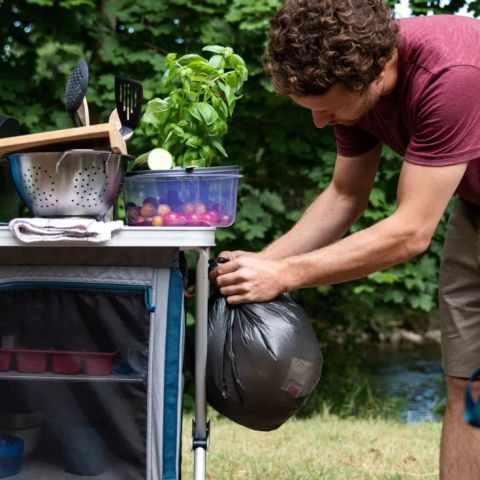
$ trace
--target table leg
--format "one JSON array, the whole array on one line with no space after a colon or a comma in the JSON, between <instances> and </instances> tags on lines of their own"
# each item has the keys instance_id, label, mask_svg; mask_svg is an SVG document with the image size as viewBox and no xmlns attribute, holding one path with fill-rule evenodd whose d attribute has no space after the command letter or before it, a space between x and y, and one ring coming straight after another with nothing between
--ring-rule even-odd
<instances>
[{"instance_id":1,"label":"table leg","mask_svg":"<svg viewBox=\"0 0 480 480\"><path fill-rule=\"evenodd\" d=\"M195 250L197 250L198 256L196 268L195 340L195 417L193 427L194 472L194 480L202 480L206 479L206 453L208 446L208 435L209 437L207 418L206 387L206 372L207 352L208 330L208 298L209 294L208 263L210 252L209 248L200 248Z\"/></svg>"}]
</instances>

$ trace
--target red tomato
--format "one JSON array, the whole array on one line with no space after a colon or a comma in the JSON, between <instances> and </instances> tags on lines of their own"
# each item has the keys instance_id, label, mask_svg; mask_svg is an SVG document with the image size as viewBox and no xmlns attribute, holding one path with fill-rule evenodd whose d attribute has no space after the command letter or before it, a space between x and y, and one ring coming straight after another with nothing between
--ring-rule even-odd
<instances>
[{"instance_id":1,"label":"red tomato","mask_svg":"<svg viewBox=\"0 0 480 480\"><path fill-rule=\"evenodd\" d=\"M138 226L144 226L145 224L145 218L141 217L143 216L138 215L136 218L132 219L129 218L129 222L128 220L129 225Z\"/></svg>"},{"instance_id":2,"label":"red tomato","mask_svg":"<svg viewBox=\"0 0 480 480\"><path fill-rule=\"evenodd\" d=\"M186 217L183 215L179 213L172 210L172 211L165 213L162 218L163 218L163 224L169 226L181 226L186 224Z\"/></svg>"},{"instance_id":3,"label":"red tomato","mask_svg":"<svg viewBox=\"0 0 480 480\"><path fill-rule=\"evenodd\" d=\"M191 214L186 215L186 225L193 226L197 226L201 224L202 220L201 215L198 214L194 212L190 213Z\"/></svg>"},{"instance_id":4,"label":"red tomato","mask_svg":"<svg viewBox=\"0 0 480 480\"><path fill-rule=\"evenodd\" d=\"M218 215L216 211L212 210L206 212L200 217L202 218L202 222L209 226L213 226L217 224L218 222Z\"/></svg>"},{"instance_id":5,"label":"red tomato","mask_svg":"<svg viewBox=\"0 0 480 480\"><path fill-rule=\"evenodd\" d=\"M227 214L222 214L220 217L219 224L225 226L230 225L232 222L232 218Z\"/></svg>"},{"instance_id":6,"label":"red tomato","mask_svg":"<svg viewBox=\"0 0 480 480\"><path fill-rule=\"evenodd\" d=\"M164 225L171 226L176 226L178 222L178 219L179 215L177 212L173 211L167 211L163 216L163 221Z\"/></svg>"}]
</instances>

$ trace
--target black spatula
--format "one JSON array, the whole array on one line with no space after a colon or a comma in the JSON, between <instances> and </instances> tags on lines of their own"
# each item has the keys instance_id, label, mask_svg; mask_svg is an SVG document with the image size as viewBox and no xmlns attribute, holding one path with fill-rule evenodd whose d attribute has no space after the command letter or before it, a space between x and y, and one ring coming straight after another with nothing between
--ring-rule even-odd
<instances>
[{"instance_id":1,"label":"black spatula","mask_svg":"<svg viewBox=\"0 0 480 480\"><path fill-rule=\"evenodd\" d=\"M120 130L122 137L129 135L137 127L140 120L143 100L143 87L140 82L125 77L117 76L115 79L115 99L117 112L122 126Z\"/></svg>"}]
</instances>

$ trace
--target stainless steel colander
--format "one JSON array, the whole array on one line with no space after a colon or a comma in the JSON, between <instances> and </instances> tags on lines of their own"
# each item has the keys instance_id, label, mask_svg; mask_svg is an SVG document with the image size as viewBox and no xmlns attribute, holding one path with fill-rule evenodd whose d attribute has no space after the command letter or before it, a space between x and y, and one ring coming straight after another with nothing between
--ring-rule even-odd
<instances>
[{"instance_id":1,"label":"stainless steel colander","mask_svg":"<svg viewBox=\"0 0 480 480\"><path fill-rule=\"evenodd\" d=\"M18 193L36 217L59 216L87 216L101 218L113 204L122 188L124 175L127 169L128 156L105 151L83 150L72 150L64 152L40 152L18 153L8 155L12 176Z\"/></svg>"}]
</instances>

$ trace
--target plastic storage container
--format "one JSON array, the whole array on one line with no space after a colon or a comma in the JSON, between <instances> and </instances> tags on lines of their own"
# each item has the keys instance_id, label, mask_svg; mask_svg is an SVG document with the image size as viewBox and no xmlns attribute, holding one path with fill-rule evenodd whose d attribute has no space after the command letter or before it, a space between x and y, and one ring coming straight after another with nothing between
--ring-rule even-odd
<instances>
[{"instance_id":1,"label":"plastic storage container","mask_svg":"<svg viewBox=\"0 0 480 480\"><path fill-rule=\"evenodd\" d=\"M86 352L84 355L84 373L88 375L94 375L103 376L110 375L112 372L113 356L114 358L115 353Z\"/></svg>"},{"instance_id":2,"label":"plastic storage container","mask_svg":"<svg viewBox=\"0 0 480 480\"><path fill-rule=\"evenodd\" d=\"M127 222L129 226L206 227L227 227L235 222L238 180L241 176L238 167L193 167L185 169L176 169L156 171L147 171L131 172L125 176L124 194Z\"/></svg>"},{"instance_id":3,"label":"plastic storage container","mask_svg":"<svg viewBox=\"0 0 480 480\"><path fill-rule=\"evenodd\" d=\"M16 363L18 372L27 373L45 373L47 370L47 351L43 350L12 349L16 355Z\"/></svg>"},{"instance_id":4,"label":"plastic storage container","mask_svg":"<svg viewBox=\"0 0 480 480\"><path fill-rule=\"evenodd\" d=\"M21 460L24 449L24 444L22 439L12 435L0 435L0 478L10 477L19 473L22 465Z\"/></svg>"},{"instance_id":5,"label":"plastic storage container","mask_svg":"<svg viewBox=\"0 0 480 480\"><path fill-rule=\"evenodd\" d=\"M10 351L8 350L4 350L0 349L0 372L5 372L11 369L11 358L12 356Z\"/></svg>"},{"instance_id":6,"label":"plastic storage container","mask_svg":"<svg viewBox=\"0 0 480 480\"><path fill-rule=\"evenodd\" d=\"M52 350L51 354L52 362L52 372L57 374L74 375L80 373L81 369L81 362L80 355L75 352L68 352L58 351Z\"/></svg>"}]
</instances>

